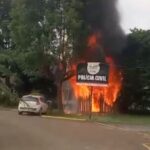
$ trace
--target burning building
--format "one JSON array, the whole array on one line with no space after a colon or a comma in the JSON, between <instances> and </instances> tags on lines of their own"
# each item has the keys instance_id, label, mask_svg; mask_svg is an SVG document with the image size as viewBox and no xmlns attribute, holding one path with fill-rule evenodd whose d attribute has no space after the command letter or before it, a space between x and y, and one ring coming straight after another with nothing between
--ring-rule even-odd
<instances>
[{"instance_id":1,"label":"burning building","mask_svg":"<svg viewBox=\"0 0 150 150\"><path fill-rule=\"evenodd\" d=\"M85 21L89 27L90 32L88 37L86 38L87 42L87 47L83 50L84 56L81 60L81 58L76 61L71 65L70 70L74 71L74 75L68 80L63 83L62 95L63 95L62 99L65 113L88 113L89 111L96 112L111 112L116 102L121 90L122 84L122 76L121 72L117 66L118 65L116 60L119 55L121 50L124 45L124 35L119 25L119 18L118 13L116 8L117 0L86 0L86 6L84 12ZM77 67L78 63L83 62L98 62L105 63L109 65L109 80L107 86L93 86L91 94L91 87L86 85L78 85L76 79Z\"/></svg>"}]
</instances>

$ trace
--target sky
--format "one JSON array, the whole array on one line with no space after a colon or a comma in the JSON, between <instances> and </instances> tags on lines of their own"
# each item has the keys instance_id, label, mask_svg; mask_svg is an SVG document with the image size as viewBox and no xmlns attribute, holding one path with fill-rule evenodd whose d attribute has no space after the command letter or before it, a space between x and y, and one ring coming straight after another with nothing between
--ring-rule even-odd
<instances>
[{"instance_id":1,"label":"sky","mask_svg":"<svg viewBox=\"0 0 150 150\"><path fill-rule=\"evenodd\" d=\"M120 15L120 16L121 21L120 22L121 26L125 32L125 33L129 33L131 28L132 29L135 28L135 27L143 29L150 29L150 0L118 0L118 7L117 5Z\"/></svg>"}]
</instances>

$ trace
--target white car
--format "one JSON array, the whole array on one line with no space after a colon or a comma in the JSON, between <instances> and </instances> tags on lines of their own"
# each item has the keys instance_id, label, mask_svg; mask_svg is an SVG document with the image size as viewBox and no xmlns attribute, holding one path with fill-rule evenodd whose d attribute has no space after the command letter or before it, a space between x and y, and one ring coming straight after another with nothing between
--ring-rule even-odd
<instances>
[{"instance_id":1,"label":"white car","mask_svg":"<svg viewBox=\"0 0 150 150\"><path fill-rule=\"evenodd\" d=\"M46 113L48 109L48 104L46 102L44 97L43 96L31 95L27 95L23 96L19 102L18 109L18 114L20 115L25 112L26 113L33 113L41 115L42 113Z\"/></svg>"}]
</instances>

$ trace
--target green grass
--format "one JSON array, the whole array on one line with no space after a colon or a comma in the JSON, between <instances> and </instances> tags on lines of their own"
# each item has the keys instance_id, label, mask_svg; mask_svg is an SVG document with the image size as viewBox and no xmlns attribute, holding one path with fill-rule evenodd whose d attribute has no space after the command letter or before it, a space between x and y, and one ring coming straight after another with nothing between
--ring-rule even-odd
<instances>
[{"instance_id":1,"label":"green grass","mask_svg":"<svg viewBox=\"0 0 150 150\"><path fill-rule=\"evenodd\" d=\"M62 112L57 111L59 110L52 110L54 111L49 110L47 114L48 116L61 117L71 118L76 119L86 119L87 121L88 117L87 115L75 114L65 114Z\"/></svg>"},{"instance_id":2,"label":"green grass","mask_svg":"<svg viewBox=\"0 0 150 150\"><path fill-rule=\"evenodd\" d=\"M127 124L144 125L150 125L150 116L146 115L148 116L140 115L132 115L116 114L93 114L91 119L90 120L88 115L84 115L78 114L79 115L73 114L75 115L69 114L67 115L63 113L61 113L56 110L55 111L48 113L48 115L53 116L59 117L63 117L77 119L86 119L88 121L98 122L102 123L113 124Z\"/></svg>"},{"instance_id":3,"label":"green grass","mask_svg":"<svg viewBox=\"0 0 150 150\"><path fill-rule=\"evenodd\" d=\"M95 121L104 123L108 123L121 124L134 124L139 125L137 124L142 125L150 125L150 116L134 115L128 115L116 114L113 114L109 115L104 115L94 116L92 117L92 121Z\"/></svg>"}]
</instances>

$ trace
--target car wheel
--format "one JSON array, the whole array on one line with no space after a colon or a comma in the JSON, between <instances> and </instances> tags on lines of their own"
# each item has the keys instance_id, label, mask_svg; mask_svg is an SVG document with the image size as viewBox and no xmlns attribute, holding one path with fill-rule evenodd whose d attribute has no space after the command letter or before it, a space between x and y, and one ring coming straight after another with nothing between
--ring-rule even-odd
<instances>
[{"instance_id":1,"label":"car wheel","mask_svg":"<svg viewBox=\"0 0 150 150\"><path fill-rule=\"evenodd\" d=\"M38 115L41 116L42 114L42 108L40 108Z\"/></svg>"},{"instance_id":2,"label":"car wheel","mask_svg":"<svg viewBox=\"0 0 150 150\"><path fill-rule=\"evenodd\" d=\"M23 112L19 112L18 110L18 114L21 115L22 115Z\"/></svg>"}]
</instances>

